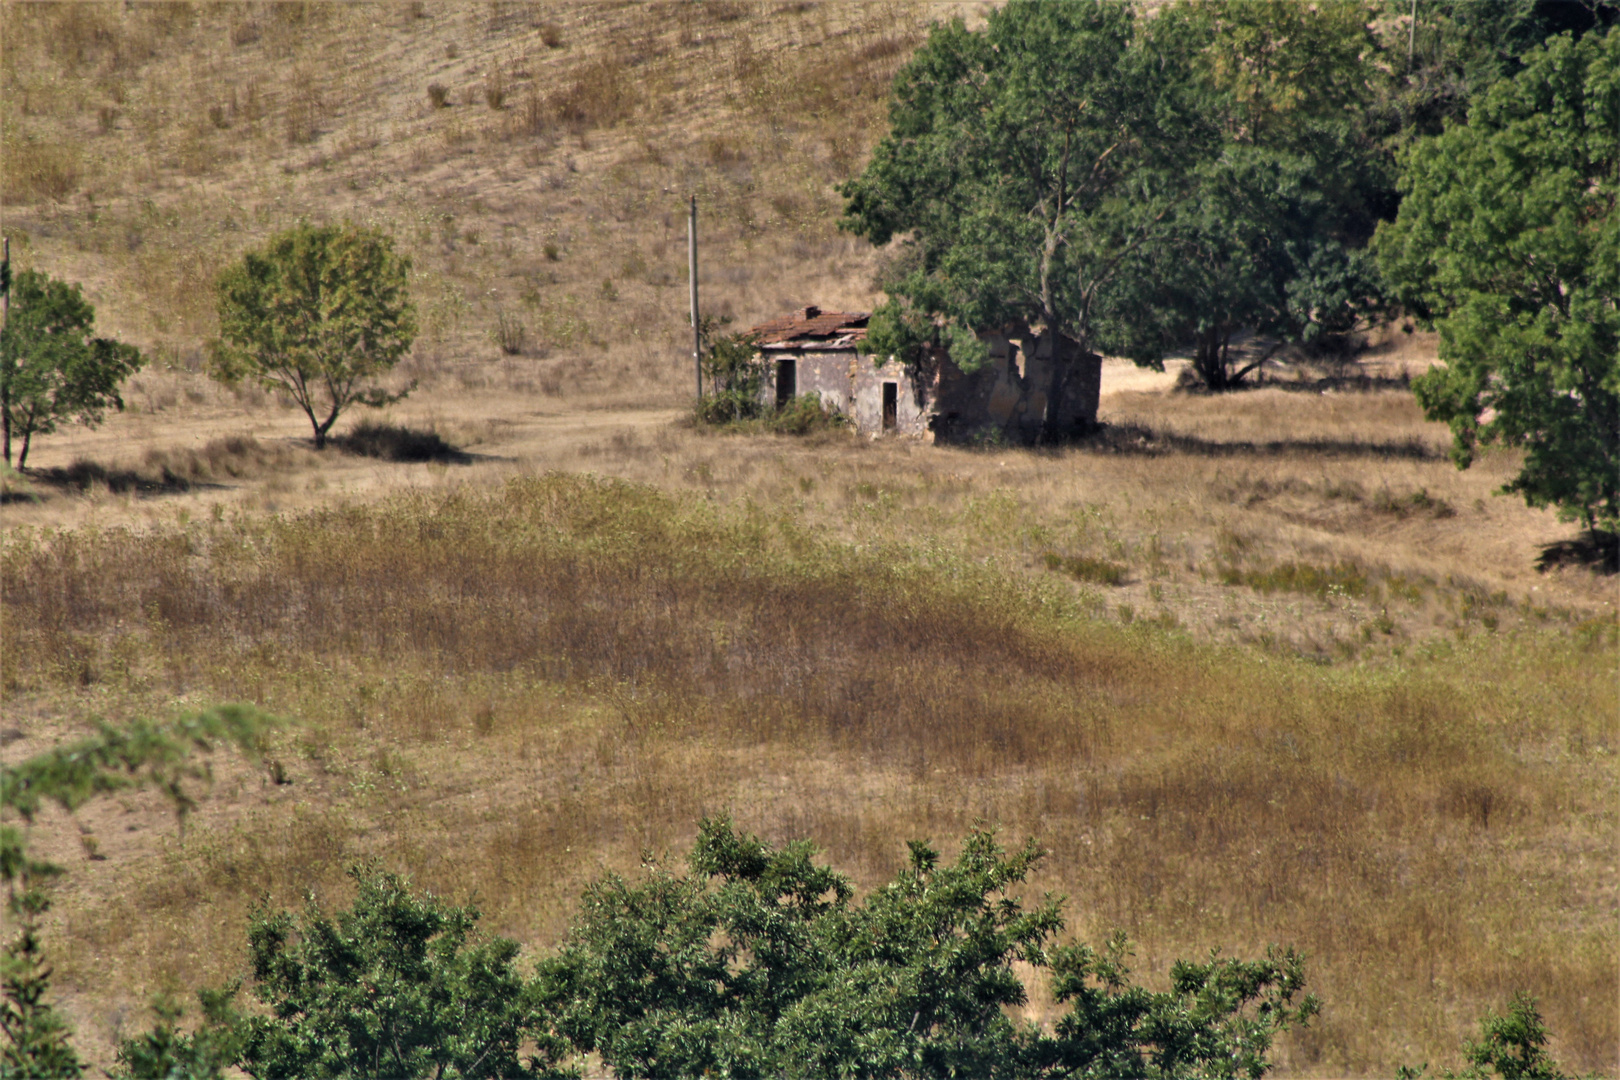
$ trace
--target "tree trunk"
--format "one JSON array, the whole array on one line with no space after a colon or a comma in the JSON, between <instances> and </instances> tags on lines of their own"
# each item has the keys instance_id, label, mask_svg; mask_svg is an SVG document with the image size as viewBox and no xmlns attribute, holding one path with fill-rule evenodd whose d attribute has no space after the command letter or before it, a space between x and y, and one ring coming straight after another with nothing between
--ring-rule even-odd
<instances>
[{"instance_id":1,"label":"tree trunk","mask_svg":"<svg viewBox=\"0 0 1620 1080\"><path fill-rule=\"evenodd\" d=\"M30 430L24 434L21 449L18 457L17 468L20 471L25 468L26 459L30 447L32 431Z\"/></svg>"},{"instance_id":2,"label":"tree trunk","mask_svg":"<svg viewBox=\"0 0 1620 1080\"><path fill-rule=\"evenodd\" d=\"M4 451L5 464L9 468L11 464L11 443L12 439L11 426L11 412L9 406L9 395L6 395L5 401L0 401L0 425L3 425Z\"/></svg>"},{"instance_id":3,"label":"tree trunk","mask_svg":"<svg viewBox=\"0 0 1620 1080\"><path fill-rule=\"evenodd\" d=\"M317 450L323 449L327 442L329 433L337 418L337 410L334 410L325 421L316 425L315 430L315 446Z\"/></svg>"},{"instance_id":4,"label":"tree trunk","mask_svg":"<svg viewBox=\"0 0 1620 1080\"><path fill-rule=\"evenodd\" d=\"M1228 388L1225 366L1222 355L1219 328L1212 326L1199 337L1194 354L1194 369L1209 390L1220 391Z\"/></svg>"},{"instance_id":5,"label":"tree trunk","mask_svg":"<svg viewBox=\"0 0 1620 1080\"><path fill-rule=\"evenodd\" d=\"M341 397L337 390L331 387L329 382L328 388L332 401L331 410L325 420L317 425L315 438L317 450L324 448L330 431L339 415L341 407ZM311 414L312 422L315 417Z\"/></svg>"}]
</instances>

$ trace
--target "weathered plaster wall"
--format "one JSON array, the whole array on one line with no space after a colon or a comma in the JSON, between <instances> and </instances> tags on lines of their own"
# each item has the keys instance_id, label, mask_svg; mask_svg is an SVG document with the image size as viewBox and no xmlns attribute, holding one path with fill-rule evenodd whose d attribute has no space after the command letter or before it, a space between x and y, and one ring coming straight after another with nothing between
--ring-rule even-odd
<instances>
[{"instance_id":1,"label":"weathered plaster wall","mask_svg":"<svg viewBox=\"0 0 1620 1080\"><path fill-rule=\"evenodd\" d=\"M938 438L952 441L996 437L1019 443L1065 438L1082 432L1095 423L1100 385L1100 356L1079 353L1073 342L1050 335L1011 337L1000 334L982 335L990 351L990 361L975 372L963 372L948 361L941 365L934 431Z\"/></svg>"},{"instance_id":2,"label":"weathered plaster wall","mask_svg":"<svg viewBox=\"0 0 1620 1080\"><path fill-rule=\"evenodd\" d=\"M861 355L854 350L767 350L769 362L763 394L766 407L776 407L777 364L786 358L796 362L796 394L818 393L824 405L851 416L859 433L883 433L883 385L890 382L896 386L895 434L955 441L991 438L1026 444L1076 435L1095 423L1100 387L1100 356L1078 354L1075 343L1048 335L985 335L991 360L975 372L962 372L947 357L913 368L893 362L878 366L873 355Z\"/></svg>"},{"instance_id":3,"label":"weathered plaster wall","mask_svg":"<svg viewBox=\"0 0 1620 1080\"><path fill-rule=\"evenodd\" d=\"M934 379L927 373L893 361L878 367L873 355L856 357L854 386L854 414L857 430L864 434L877 434L883 432L883 384L890 383L896 384L896 411L894 433L912 436L928 436L933 415Z\"/></svg>"},{"instance_id":4,"label":"weathered plaster wall","mask_svg":"<svg viewBox=\"0 0 1620 1080\"><path fill-rule=\"evenodd\" d=\"M763 400L767 408L775 408L777 404L777 365L784 360L793 360L796 364L796 394L800 396L813 393L819 395L824 407L848 414L853 406L851 370L857 355L853 349L845 350L771 350L764 353L768 361Z\"/></svg>"}]
</instances>

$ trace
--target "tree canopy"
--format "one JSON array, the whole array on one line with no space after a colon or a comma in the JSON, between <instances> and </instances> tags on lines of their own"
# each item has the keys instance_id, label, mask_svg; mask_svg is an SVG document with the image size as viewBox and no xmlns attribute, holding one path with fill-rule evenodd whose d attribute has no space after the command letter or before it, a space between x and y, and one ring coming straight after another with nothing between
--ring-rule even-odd
<instances>
[{"instance_id":1,"label":"tree canopy","mask_svg":"<svg viewBox=\"0 0 1620 1080\"><path fill-rule=\"evenodd\" d=\"M16 466L25 467L33 436L51 434L66 420L75 420L92 426L100 422L107 408L123 409L119 385L143 365L143 358L136 348L109 338L94 336L94 309L78 285L57 280L38 270L26 270L12 277L7 263L5 274L9 305L6 321L0 332L0 416L6 465L11 465L13 437L22 438Z\"/></svg>"},{"instance_id":2,"label":"tree canopy","mask_svg":"<svg viewBox=\"0 0 1620 1080\"><path fill-rule=\"evenodd\" d=\"M1283 343L1332 344L1380 313L1378 277L1361 249L1373 228L1377 188L1385 182L1363 114L1373 91L1375 42L1367 26L1371 13L1363 3L1305 5L1283 0L1229 5L1182 3L1162 10L1152 22L1152 49L1185 53L1198 105L1220 136L1184 162L1187 195L1170 209L1157 240L1131 253L1106 313L1110 345L1141 363L1159 367L1166 352L1190 343L1193 370L1210 390L1238 385ZM1243 355L1233 349L1234 338L1251 331L1269 338L1273 347Z\"/></svg>"},{"instance_id":3,"label":"tree canopy","mask_svg":"<svg viewBox=\"0 0 1620 1080\"><path fill-rule=\"evenodd\" d=\"M290 394L311 421L316 449L322 448L341 411L354 404L379 407L402 399L409 390L392 394L374 384L376 377L390 370L411 347L416 329L414 308L408 294L409 259L396 253L391 238L379 230L348 225L319 227L304 224L276 235L261 249L249 252L221 274L217 284L220 335L212 351L212 374L228 383L247 378Z\"/></svg>"},{"instance_id":4,"label":"tree canopy","mask_svg":"<svg viewBox=\"0 0 1620 1080\"><path fill-rule=\"evenodd\" d=\"M1403 200L1398 218L1378 231L1377 250L1384 273L1409 309L1433 322L1440 334L1440 366L1414 382L1414 389L1429 418L1448 422L1453 435L1453 459L1466 469L1482 445L1501 444L1524 450L1524 468L1505 490L1521 493L1532 506L1556 505L1564 515L1610 531L1620 524L1620 215L1616 214L1620 161L1620 31L1610 30L1581 37L1558 36L1526 55L1521 73L1494 85L1471 109L1468 122L1416 143L1403 155Z\"/></svg>"},{"instance_id":5,"label":"tree canopy","mask_svg":"<svg viewBox=\"0 0 1620 1080\"><path fill-rule=\"evenodd\" d=\"M874 350L916 360L923 345L948 345L956 362L969 368L983 359L972 331L1018 320L1060 331L1088 349L1115 351L1156 367L1168 350L1193 342L1195 369L1212 389L1237 384L1249 369L1234 362L1231 339L1245 328L1296 342L1341 335L1378 308L1378 279L1360 250L1373 228L1379 174L1362 114L1371 95L1373 41L1365 4L1310 5L1270 0L1238 5L1179 4L1139 20L1128 5L1014 3L992 13L982 33L957 23L937 27L895 81L890 128L864 173L845 185L845 227L882 245L899 236L909 247L882 283L892 300L874 313L868 338Z\"/></svg>"},{"instance_id":6,"label":"tree canopy","mask_svg":"<svg viewBox=\"0 0 1620 1080\"><path fill-rule=\"evenodd\" d=\"M1156 236L1176 201L1185 196L1184 169L1219 135L1196 101L1184 54L1146 48L1136 16L1127 4L1013 4L992 12L984 32L969 31L959 19L936 27L894 81L889 130L865 171L840 189L847 199L844 227L880 245L902 235L914 246L914 256L887 287L899 312L913 309L950 338L957 362L970 367L978 360L971 331L1020 319L1066 334L1088 348L1096 345L1095 313L1121 284L1121 266L1130 253ZM886 326L905 325L892 311L874 316L873 336L882 341Z\"/></svg>"}]
</instances>

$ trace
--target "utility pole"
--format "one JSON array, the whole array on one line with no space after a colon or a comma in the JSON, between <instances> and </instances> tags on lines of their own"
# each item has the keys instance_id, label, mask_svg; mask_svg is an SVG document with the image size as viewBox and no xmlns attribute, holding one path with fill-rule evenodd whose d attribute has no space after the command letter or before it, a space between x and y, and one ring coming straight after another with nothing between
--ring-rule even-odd
<instances>
[{"instance_id":1,"label":"utility pole","mask_svg":"<svg viewBox=\"0 0 1620 1080\"><path fill-rule=\"evenodd\" d=\"M3 426L4 461L6 468L10 468L11 440L11 420L9 395L10 388L9 383L0 387L0 426ZM3 239L3 251L4 281L3 299L0 299L0 327L9 327L9 308L11 281L11 271L9 255L9 237Z\"/></svg>"},{"instance_id":2,"label":"utility pole","mask_svg":"<svg viewBox=\"0 0 1620 1080\"><path fill-rule=\"evenodd\" d=\"M1415 31L1417 23L1417 0L1412 0L1411 11L1411 19L1409 30L1408 71L1411 72L1414 63L1415 45Z\"/></svg>"},{"instance_id":3,"label":"utility pole","mask_svg":"<svg viewBox=\"0 0 1620 1080\"><path fill-rule=\"evenodd\" d=\"M695 193L690 200L689 229L689 272L691 321L693 333L693 350L697 397L700 402L703 396L701 362L701 335L699 319L697 239L697 209Z\"/></svg>"}]
</instances>

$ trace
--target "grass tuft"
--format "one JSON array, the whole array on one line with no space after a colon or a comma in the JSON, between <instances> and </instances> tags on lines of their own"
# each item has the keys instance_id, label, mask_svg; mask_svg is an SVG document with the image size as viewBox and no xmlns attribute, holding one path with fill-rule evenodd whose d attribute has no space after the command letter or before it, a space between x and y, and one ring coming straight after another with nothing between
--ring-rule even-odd
<instances>
[{"instance_id":1,"label":"grass tuft","mask_svg":"<svg viewBox=\"0 0 1620 1080\"><path fill-rule=\"evenodd\" d=\"M1120 564L1105 560L1081 556L1065 556L1055 552L1048 551L1041 556L1046 569L1064 573L1079 581L1114 586L1125 584L1127 568Z\"/></svg>"},{"instance_id":2,"label":"grass tuft","mask_svg":"<svg viewBox=\"0 0 1620 1080\"><path fill-rule=\"evenodd\" d=\"M1287 592L1307 594L1323 598L1333 595L1359 598L1367 595L1369 583L1365 571L1354 563L1342 562L1329 566L1317 566L1312 564L1289 562L1262 569L1248 569L1231 566L1220 567L1219 578L1225 585L1245 585L1261 593Z\"/></svg>"}]
</instances>

